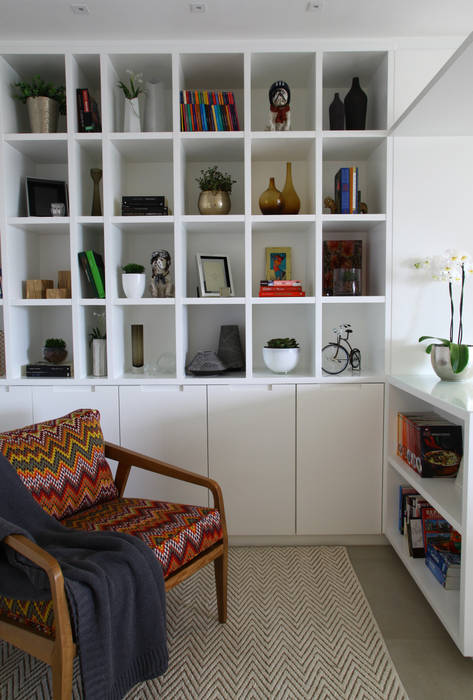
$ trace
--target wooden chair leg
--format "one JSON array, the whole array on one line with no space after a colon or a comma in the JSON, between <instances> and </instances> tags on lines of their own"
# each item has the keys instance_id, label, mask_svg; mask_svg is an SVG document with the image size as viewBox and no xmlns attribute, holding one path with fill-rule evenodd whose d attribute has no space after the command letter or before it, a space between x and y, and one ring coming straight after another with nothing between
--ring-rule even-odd
<instances>
[{"instance_id":1,"label":"wooden chair leg","mask_svg":"<svg viewBox=\"0 0 473 700\"><path fill-rule=\"evenodd\" d=\"M227 619L227 589L228 567L228 553L226 550L219 558L215 559L214 564L218 613L218 618L220 623L225 623Z\"/></svg>"},{"instance_id":2,"label":"wooden chair leg","mask_svg":"<svg viewBox=\"0 0 473 700\"><path fill-rule=\"evenodd\" d=\"M72 695L73 661L74 657L74 653L69 653L68 650L62 650L57 654L52 663L52 680L53 700L71 700Z\"/></svg>"}]
</instances>

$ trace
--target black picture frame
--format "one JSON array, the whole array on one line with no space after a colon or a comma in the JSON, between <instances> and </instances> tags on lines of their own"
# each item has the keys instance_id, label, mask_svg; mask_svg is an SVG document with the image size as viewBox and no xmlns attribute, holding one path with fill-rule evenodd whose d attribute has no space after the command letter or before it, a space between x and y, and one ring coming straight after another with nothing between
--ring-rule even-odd
<instances>
[{"instance_id":1,"label":"black picture frame","mask_svg":"<svg viewBox=\"0 0 473 700\"><path fill-rule=\"evenodd\" d=\"M27 213L28 216L51 216L50 207L52 202L64 203L65 207L65 216L69 215L68 195L67 184L65 181L52 180L41 178L26 177Z\"/></svg>"}]
</instances>

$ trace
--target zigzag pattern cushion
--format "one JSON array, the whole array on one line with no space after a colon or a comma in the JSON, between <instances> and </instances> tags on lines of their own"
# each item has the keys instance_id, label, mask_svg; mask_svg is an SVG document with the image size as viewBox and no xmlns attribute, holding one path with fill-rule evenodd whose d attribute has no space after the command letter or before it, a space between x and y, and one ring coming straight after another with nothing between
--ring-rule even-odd
<instances>
[{"instance_id":1,"label":"zigzag pattern cushion","mask_svg":"<svg viewBox=\"0 0 473 700\"><path fill-rule=\"evenodd\" d=\"M48 514L58 519L71 515L93 505L116 498L118 495L109 466L104 455L104 441L100 423L100 415L97 410L87 409L79 409L58 419L44 422L0 434L0 450L17 471L18 475L35 499Z\"/></svg>"},{"instance_id":2,"label":"zigzag pattern cushion","mask_svg":"<svg viewBox=\"0 0 473 700\"><path fill-rule=\"evenodd\" d=\"M132 498L118 498L109 502L100 504L62 520L64 525L80 529L93 530L111 530L137 536L152 548L161 564L165 579L173 572L221 539L222 533L220 515L217 510L210 508Z\"/></svg>"},{"instance_id":3,"label":"zigzag pattern cushion","mask_svg":"<svg viewBox=\"0 0 473 700\"><path fill-rule=\"evenodd\" d=\"M4 616L7 620L19 623L26 624L33 629L49 636L53 636L55 629L52 601L42 601L18 600L0 596L0 617Z\"/></svg>"}]
</instances>

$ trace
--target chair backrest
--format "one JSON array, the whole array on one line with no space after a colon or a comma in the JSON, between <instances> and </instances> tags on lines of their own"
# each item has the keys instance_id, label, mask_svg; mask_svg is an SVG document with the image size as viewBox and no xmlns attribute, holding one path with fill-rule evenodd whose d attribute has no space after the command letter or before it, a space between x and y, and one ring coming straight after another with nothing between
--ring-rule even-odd
<instances>
[{"instance_id":1,"label":"chair backrest","mask_svg":"<svg viewBox=\"0 0 473 700\"><path fill-rule=\"evenodd\" d=\"M78 409L58 419L43 422L0 434L0 450L16 470L20 478L36 500L48 514L59 519L76 513L96 504L116 498L118 494L110 468L104 456L104 440L101 428L99 411L91 409Z\"/></svg>"}]
</instances>

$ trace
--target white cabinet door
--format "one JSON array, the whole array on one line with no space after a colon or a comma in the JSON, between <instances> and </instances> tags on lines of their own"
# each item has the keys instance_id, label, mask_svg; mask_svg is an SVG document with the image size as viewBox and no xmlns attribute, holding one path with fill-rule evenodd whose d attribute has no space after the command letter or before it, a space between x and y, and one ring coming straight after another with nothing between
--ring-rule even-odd
<instances>
[{"instance_id":1,"label":"white cabinet door","mask_svg":"<svg viewBox=\"0 0 473 700\"><path fill-rule=\"evenodd\" d=\"M6 386L0 387L0 432L22 427L33 423L32 398L32 392L30 387Z\"/></svg>"},{"instance_id":2,"label":"white cabinet door","mask_svg":"<svg viewBox=\"0 0 473 700\"><path fill-rule=\"evenodd\" d=\"M297 391L297 534L335 535L356 534L379 534L381 530L381 506L384 386L380 384L325 384L321 385L299 385Z\"/></svg>"},{"instance_id":3,"label":"white cabinet door","mask_svg":"<svg viewBox=\"0 0 473 700\"><path fill-rule=\"evenodd\" d=\"M114 386L95 386L87 385L70 387L62 385L56 386L44 386L32 388L34 421L38 422L58 418L74 410L85 408L99 409L101 418L101 426L105 439L111 442L119 443L118 394L118 388Z\"/></svg>"},{"instance_id":4,"label":"white cabinet door","mask_svg":"<svg viewBox=\"0 0 473 700\"><path fill-rule=\"evenodd\" d=\"M209 455L209 473L222 487L228 526L230 535L285 535L295 534L295 387L291 385L238 385L227 386L216 385L208 387Z\"/></svg>"},{"instance_id":5,"label":"white cabinet door","mask_svg":"<svg viewBox=\"0 0 473 700\"><path fill-rule=\"evenodd\" d=\"M207 449L206 390L205 386L145 385L141 386L120 386L120 410L121 444L126 447L175 465L206 476L208 472L207 461ZM207 489L153 474L134 468L130 475L125 495L132 497L143 497L158 500L205 505L209 504L209 493Z\"/></svg>"}]
</instances>

